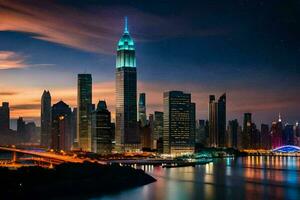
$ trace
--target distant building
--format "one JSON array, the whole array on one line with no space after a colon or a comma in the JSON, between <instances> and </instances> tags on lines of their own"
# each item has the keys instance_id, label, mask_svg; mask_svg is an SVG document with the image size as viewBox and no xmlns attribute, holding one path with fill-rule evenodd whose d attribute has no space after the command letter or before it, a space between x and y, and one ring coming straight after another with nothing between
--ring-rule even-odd
<instances>
[{"instance_id":1,"label":"distant building","mask_svg":"<svg viewBox=\"0 0 300 200\"><path fill-rule=\"evenodd\" d=\"M139 100L139 116L140 126L146 126L147 122L146 107L146 97L145 93L140 93Z\"/></svg>"},{"instance_id":2,"label":"distant building","mask_svg":"<svg viewBox=\"0 0 300 200\"><path fill-rule=\"evenodd\" d=\"M51 96L49 91L44 90L44 91L41 98L41 145L47 148L49 148L51 145Z\"/></svg>"},{"instance_id":3,"label":"distant building","mask_svg":"<svg viewBox=\"0 0 300 200\"><path fill-rule=\"evenodd\" d=\"M219 99L217 102L214 95L210 95L209 98L209 146L214 147L225 147L226 145L226 94L221 95Z\"/></svg>"},{"instance_id":4,"label":"distant building","mask_svg":"<svg viewBox=\"0 0 300 200\"><path fill-rule=\"evenodd\" d=\"M152 148L157 149L158 147L158 141L161 137L161 141L162 141L163 133L163 112L156 111L154 112L154 116L153 133L154 147ZM160 153L162 153L161 151Z\"/></svg>"},{"instance_id":5,"label":"distant building","mask_svg":"<svg viewBox=\"0 0 300 200\"><path fill-rule=\"evenodd\" d=\"M91 124L92 102L92 78L91 74L78 74L77 101L77 134L78 144L79 148L83 150L84 151L91 151Z\"/></svg>"},{"instance_id":6,"label":"distant building","mask_svg":"<svg viewBox=\"0 0 300 200\"><path fill-rule=\"evenodd\" d=\"M19 117L17 121L17 133L22 135L23 134L25 133L25 122L22 117Z\"/></svg>"},{"instance_id":7,"label":"distant building","mask_svg":"<svg viewBox=\"0 0 300 200\"><path fill-rule=\"evenodd\" d=\"M32 144L33 143L37 143L38 141L38 132L35 122L29 122L25 124L25 142L28 142Z\"/></svg>"},{"instance_id":8,"label":"distant building","mask_svg":"<svg viewBox=\"0 0 300 200\"><path fill-rule=\"evenodd\" d=\"M67 104L62 101L59 101L59 102L53 105L52 108L52 143L51 148L58 151L61 150L67 151L71 150L71 121L71 114L72 116L71 108Z\"/></svg>"},{"instance_id":9,"label":"distant building","mask_svg":"<svg viewBox=\"0 0 300 200\"><path fill-rule=\"evenodd\" d=\"M93 152L100 154L110 154L112 151L113 136L111 120L111 114L109 110L107 109L106 102L104 101L99 101L97 107L97 108L93 113L92 117L93 121L92 125L93 145L92 144L93 148L92 147Z\"/></svg>"},{"instance_id":10,"label":"distant building","mask_svg":"<svg viewBox=\"0 0 300 200\"><path fill-rule=\"evenodd\" d=\"M195 148L195 137L193 132L191 129L191 122L194 118L191 114L191 94L187 94L180 91L172 91L164 93L164 122L163 145L163 153L170 154L193 153Z\"/></svg>"},{"instance_id":11,"label":"distant building","mask_svg":"<svg viewBox=\"0 0 300 200\"><path fill-rule=\"evenodd\" d=\"M294 145L294 134L293 125L289 124L285 124L283 134L283 144L286 145Z\"/></svg>"},{"instance_id":12,"label":"distant building","mask_svg":"<svg viewBox=\"0 0 300 200\"><path fill-rule=\"evenodd\" d=\"M271 137L269 127L269 125L265 124L261 124L261 130L262 144L262 148L268 150L270 150L272 147L271 141Z\"/></svg>"},{"instance_id":13,"label":"distant building","mask_svg":"<svg viewBox=\"0 0 300 200\"><path fill-rule=\"evenodd\" d=\"M272 123L271 131L272 141L272 149L279 147L283 145L283 127L280 115L279 114L279 118L277 122L276 121Z\"/></svg>"},{"instance_id":14,"label":"distant building","mask_svg":"<svg viewBox=\"0 0 300 200\"><path fill-rule=\"evenodd\" d=\"M77 108L73 108L72 114L71 117L71 137L72 149L74 149L78 148L78 144L77 131Z\"/></svg>"},{"instance_id":15,"label":"distant building","mask_svg":"<svg viewBox=\"0 0 300 200\"><path fill-rule=\"evenodd\" d=\"M134 151L140 148L140 139L137 128L137 79L136 64L135 49L134 42L130 36L127 24L127 19L126 17L124 32L118 43L117 51L116 66L116 128L115 139L116 137L116 151Z\"/></svg>"},{"instance_id":16,"label":"distant building","mask_svg":"<svg viewBox=\"0 0 300 200\"><path fill-rule=\"evenodd\" d=\"M234 148L238 148L238 139L239 125L237 119L229 121L228 125L227 138L228 143L228 147Z\"/></svg>"},{"instance_id":17,"label":"distant building","mask_svg":"<svg viewBox=\"0 0 300 200\"><path fill-rule=\"evenodd\" d=\"M9 103L7 102L2 102L2 106L0 106L0 132L7 132L10 128L10 112Z\"/></svg>"},{"instance_id":18,"label":"distant building","mask_svg":"<svg viewBox=\"0 0 300 200\"><path fill-rule=\"evenodd\" d=\"M196 104L192 102L191 101L190 108L190 123L191 129L190 127L191 134L190 132L191 136L190 134L191 141L195 147L196 131Z\"/></svg>"},{"instance_id":19,"label":"distant building","mask_svg":"<svg viewBox=\"0 0 300 200\"><path fill-rule=\"evenodd\" d=\"M250 148L250 138L252 127L252 114L250 113L244 113L243 129L242 136L242 148L246 149Z\"/></svg>"}]
</instances>

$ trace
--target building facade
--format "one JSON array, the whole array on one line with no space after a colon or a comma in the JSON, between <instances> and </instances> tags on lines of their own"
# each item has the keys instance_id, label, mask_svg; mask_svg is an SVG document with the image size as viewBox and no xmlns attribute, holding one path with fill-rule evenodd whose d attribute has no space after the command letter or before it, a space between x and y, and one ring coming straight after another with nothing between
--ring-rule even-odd
<instances>
[{"instance_id":1,"label":"building facade","mask_svg":"<svg viewBox=\"0 0 300 200\"><path fill-rule=\"evenodd\" d=\"M137 128L137 75L136 68L135 47L134 42L130 36L127 24L127 19L126 17L124 32L118 43L117 51L116 66L116 128L115 132L116 146L116 151L132 151L136 150L140 148L140 139Z\"/></svg>"},{"instance_id":2,"label":"building facade","mask_svg":"<svg viewBox=\"0 0 300 200\"><path fill-rule=\"evenodd\" d=\"M57 151L63 150L64 151L70 151L71 149L72 144L71 139L71 117L72 113L71 108L67 104L62 101L59 101L59 102L53 105L52 108L52 143L51 148Z\"/></svg>"},{"instance_id":3,"label":"building facade","mask_svg":"<svg viewBox=\"0 0 300 200\"><path fill-rule=\"evenodd\" d=\"M0 132L5 132L9 130L10 128L10 112L9 103L7 102L2 102L2 106L0 106Z\"/></svg>"},{"instance_id":4,"label":"building facade","mask_svg":"<svg viewBox=\"0 0 300 200\"><path fill-rule=\"evenodd\" d=\"M194 153L195 147L195 135L191 129L191 123L194 118L191 113L191 94L187 94L180 91L170 91L164 93L164 122L163 143L163 153L168 154Z\"/></svg>"},{"instance_id":5,"label":"building facade","mask_svg":"<svg viewBox=\"0 0 300 200\"><path fill-rule=\"evenodd\" d=\"M140 124L142 127L147 125L146 104L146 94L144 93L140 93L139 98L139 104L138 108L139 114L139 118Z\"/></svg>"},{"instance_id":6,"label":"building facade","mask_svg":"<svg viewBox=\"0 0 300 200\"><path fill-rule=\"evenodd\" d=\"M48 148L51 146L51 97L50 92L45 90L42 95L41 100L41 146Z\"/></svg>"},{"instance_id":7,"label":"building facade","mask_svg":"<svg viewBox=\"0 0 300 200\"><path fill-rule=\"evenodd\" d=\"M91 151L91 124L92 102L92 78L91 74L78 74L78 78L77 97L77 132L78 146L81 150L86 151Z\"/></svg>"},{"instance_id":8,"label":"building facade","mask_svg":"<svg viewBox=\"0 0 300 200\"><path fill-rule=\"evenodd\" d=\"M217 102L214 95L210 95L209 98L209 146L212 147L225 147L226 145L226 94L222 94Z\"/></svg>"},{"instance_id":9,"label":"building facade","mask_svg":"<svg viewBox=\"0 0 300 200\"><path fill-rule=\"evenodd\" d=\"M106 103L105 101L99 101L96 109L93 113L92 118L93 123L92 128L93 137L92 148L93 152L104 155L109 154L112 152L112 148L113 136L111 120L111 114L107 108Z\"/></svg>"}]
</instances>

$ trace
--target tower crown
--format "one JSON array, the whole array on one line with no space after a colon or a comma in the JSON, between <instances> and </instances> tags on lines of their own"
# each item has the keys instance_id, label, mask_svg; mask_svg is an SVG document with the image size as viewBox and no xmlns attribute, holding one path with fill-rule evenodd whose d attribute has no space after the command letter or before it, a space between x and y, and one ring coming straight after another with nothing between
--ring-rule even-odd
<instances>
[{"instance_id":1,"label":"tower crown","mask_svg":"<svg viewBox=\"0 0 300 200\"><path fill-rule=\"evenodd\" d=\"M129 33L128 25L128 21L127 17L125 17L124 24L124 32L118 43L118 49L117 47L118 52L120 50L135 50L134 43L134 42Z\"/></svg>"}]
</instances>

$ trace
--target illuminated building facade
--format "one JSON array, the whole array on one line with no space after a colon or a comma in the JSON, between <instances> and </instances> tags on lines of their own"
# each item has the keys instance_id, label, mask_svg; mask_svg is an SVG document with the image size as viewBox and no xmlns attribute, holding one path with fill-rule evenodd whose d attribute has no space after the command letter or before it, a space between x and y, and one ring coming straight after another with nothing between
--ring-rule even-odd
<instances>
[{"instance_id":1,"label":"illuminated building facade","mask_svg":"<svg viewBox=\"0 0 300 200\"><path fill-rule=\"evenodd\" d=\"M77 134L78 144L79 148L83 150L84 151L91 151L91 123L92 101L92 78L91 74L78 74L78 78L77 97Z\"/></svg>"},{"instance_id":2,"label":"illuminated building facade","mask_svg":"<svg viewBox=\"0 0 300 200\"><path fill-rule=\"evenodd\" d=\"M50 92L45 90L42 95L41 100L41 145L45 147L49 148L51 144L51 97Z\"/></svg>"},{"instance_id":3,"label":"illuminated building facade","mask_svg":"<svg viewBox=\"0 0 300 200\"><path fill-rule=\"evenodd\" d=\"M71 116L72 112L70 106L63 102L64 101L59 101L59 102L53 105L52 108L52 143L51 148L58 151L61 150L67 151L71 150L71 144L72 146L71 137Z\"/></svg>"},{"instance_id":4,"label":"illuminated building facade","mask_svg":"<svg viewBox=\"0 0 300 200\"><path fill-rule=\"evenodd\" d=\"M222 94L217 102L214 95L210 95L209 98L209 146L214 147L224 147L227 145L226 142L226 94Z\"/></svg>"},{"instance_id":5,"label":"illuminated building facade","mask_svg":"<svg viewBox=\"0 0 300 200\"><path fill-rule=\"evenodd\" d=\"M111 121L111 114L107 108L106 103L105 101L99 101L97 107L97 109L93 112L92 119L93 123L92 128L93 142L93 152L100 154L110 154L112 151L112 143L113 137Z\"/></svg>"},{"instance_id":6,"label":"illuminated building facade","mask_svg":"<svg viewBox=\"0 0 300 200\"><path fill-rule=\"evenodd\" d=\"M191 101L191 94L187 94L180 91L170 91L164 93L164 120L163 143L163 153L170 154L193 153L195 148L195 136L191 128L191 124L193 119L191 109L192 108Z\"/></svg>"},{"instance_id":7,"label":"illuminated building facade","mask_svg":"<svg viewBox=\"0 0 300 200\"><path fill-rule=\"evenodd\" d=\"M117 51L116 66L116 128L115 134L116 144L116 151L129 151L136 150L140 148L140 139L137 128L137 75L136 68L135 47L134 42L130 36L127 24L127 18L125 18L125 25L124 32L118 43Z\"/></svg>"}]
</instances>

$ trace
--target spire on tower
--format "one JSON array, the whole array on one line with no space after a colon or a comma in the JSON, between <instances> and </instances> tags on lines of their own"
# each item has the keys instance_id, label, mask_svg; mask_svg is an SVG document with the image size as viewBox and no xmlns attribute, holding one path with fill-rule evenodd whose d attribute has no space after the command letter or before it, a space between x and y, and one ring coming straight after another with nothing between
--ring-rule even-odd
<instances>
[{"instance_id":1,"label":"spire on tower","mask_svg":"<svg viewBox=\"0 0 300 200\"><path fill-rule=\"evenodd\" d=\"M281 122L282 121L280 112L279 114L279 118L278 121Z\"/></svg>"},{"instance_id":2,"label":"spire on tower","mask_svg":"<svg viewBox=\"0 0 300 200\"><path fill-rule=\"evenodd\" d=\"M124 33L129 33L128 26L128 20L127 16L125 16L125 20L124 29Z\"/></svg>"}]
</instances>

